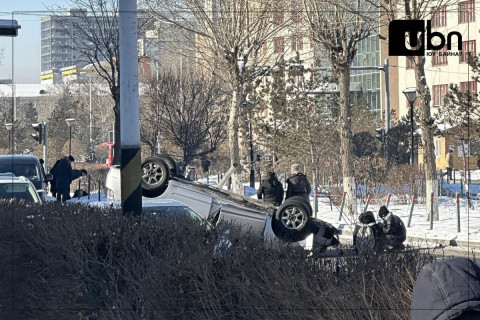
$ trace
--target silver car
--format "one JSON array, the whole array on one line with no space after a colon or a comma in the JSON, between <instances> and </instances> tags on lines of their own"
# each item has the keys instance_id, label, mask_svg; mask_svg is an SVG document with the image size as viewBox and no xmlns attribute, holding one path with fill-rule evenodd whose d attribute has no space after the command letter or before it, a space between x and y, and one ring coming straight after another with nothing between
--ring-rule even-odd
<instances>
[{"instance_id":1,"label":"silver car","mask_svg":"<svg viewBox=\"0 0 480 320\"><path fill-rule=\"evenodd\" d=\"M328 246L338 243L338 231L332 226L327 223L312 218L312 209L309 202L297 197L290 198L277 208L271 204L229 192L220 188L191 181L185 178L178 171L175 161L166 154L150 157L142 161L142 192L143 196L150 198L175 200L191 208L204 219L214 226L220 221L233 222L262 236L265 240L269 239L273 240L277 239L302 245L310 248L323 250ZM120 166L112 166L107 174L106 185L108 190L107 197L109 201L120 201ZM334 234L334 238L330 239L324 238L326 228L331 228L329 234Z\"/></svg>"}]
</instances>

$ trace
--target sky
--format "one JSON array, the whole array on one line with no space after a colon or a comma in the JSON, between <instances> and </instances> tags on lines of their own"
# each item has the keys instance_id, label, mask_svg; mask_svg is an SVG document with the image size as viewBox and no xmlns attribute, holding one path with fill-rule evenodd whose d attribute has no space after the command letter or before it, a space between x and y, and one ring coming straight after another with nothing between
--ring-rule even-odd
<instances>
[{"instance_id":1,"label":"sky","mask_svg":"<svg viewBox=\"0 0 480 320\"><path fill-rule=\"evenodd\" d=\"M17 37L12 38L8 37L0 37L0 50L3 50L3 55L0 59L0 80L8 79L12 79L12 65L14 66L13 71L15 83L40 83L40 21L42 17L49 15L48 8L67 8L67 0L3 0L0 9L0 19L17 20L21 28ZM12 50L14 54L12 60Z\"/></svg>"}]
</instances>

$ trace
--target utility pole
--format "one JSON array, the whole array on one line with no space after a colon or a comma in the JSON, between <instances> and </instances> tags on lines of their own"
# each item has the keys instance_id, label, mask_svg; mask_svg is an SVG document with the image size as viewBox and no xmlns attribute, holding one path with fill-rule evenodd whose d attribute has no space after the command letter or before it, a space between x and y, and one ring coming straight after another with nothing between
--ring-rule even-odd
<instances>
[{"instance_id":1,"label":"utility pole","mask_svg":"<svg viewBox=\"0 0 480 320\"><path fill-rule=\"evenodd\" d=\"M140 215L142 211L141 172L140 131L139 102L138 68L137 33L137 2L129 0L120 0L119 5L119 29L120 51L120 125L121 138L120 145L121 154L120 161L121 183L121 201L122 211L125 216L131 213L135 215Z\"/></svg>"}]
</instances>

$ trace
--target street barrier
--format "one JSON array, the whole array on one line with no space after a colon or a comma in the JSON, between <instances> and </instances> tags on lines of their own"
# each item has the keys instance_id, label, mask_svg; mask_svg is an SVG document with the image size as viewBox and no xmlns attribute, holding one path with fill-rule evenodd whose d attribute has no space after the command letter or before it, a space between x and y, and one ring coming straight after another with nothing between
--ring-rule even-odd
<instances>
[{"instance_id":1,"label":"street barrier","mask_svg":"<svg viewBox=\"0 0 480 320\"><path fill-rule=\"evenodd\" d=\"M88 200L90 200L91 183L91 179L90 175L88 175L87 180Z\"/></svg>"},{"instance_id":2,"label":"street barrier","mask_svg":"<svg viewBox=\"0 0 480 320\"><path fill-rule=\"evenodd\" d=\"M413 213L414 206L415 202L415 196L412 196L411 200L411 204L409 216L407 227L410 227L411 225L411 221Z\"/></svg>"},{"instance_id":3,"label":"street barrier","mask_svg":"<svg viewBox=\"0 0 480 320\"><path fill-rule=\"evenodd\" d=\"M430 208L431 206L430 215L430 230L434 229L433 228L433 222L434 206L434 194L432 191L431 195Z\"/></svg>"},{"instance_id":4,"label":"street barrier","mask_svg":"<svg viewBox=\"0 0 480 320\"><path fill-rule=\"evenodd\" d=\"M388 210L388 206L389 206L392 194L390 192L387 196L386 203L385 202L385 206Z\"/></svg>"},{"instance_id":5,"label":"street barrier","mask_svg":"<svg viewBox=\"0 0 480 320\"><path fill-rule=\"evenodd\" d=\"M343 210L345 202L346 196L346 192L344 192L342 198L342 200L340 210L339 221L341 221Z\"/></svg>"},{"instance_id":6,"label":"street barrier","mask_svg":"<svg viewBox=\"0 0 480 320\"><path fill-rule=\"evenodd\" d=\"M368 208L370 201L370 195L368 195L367 198L365 207L363 211L364 212L366 212Z\"/></svg>"},{"instance_id":7,"label":"street barrier","mask_svg":"<svg viewBox=\"0 0 480 320\"><path fill-rule=\"evenodd\" d=\"M460 198L458 193L456 193L456 201L457 217L457 232L461 232L460 219Z\"/></svg>"}]
</instances>

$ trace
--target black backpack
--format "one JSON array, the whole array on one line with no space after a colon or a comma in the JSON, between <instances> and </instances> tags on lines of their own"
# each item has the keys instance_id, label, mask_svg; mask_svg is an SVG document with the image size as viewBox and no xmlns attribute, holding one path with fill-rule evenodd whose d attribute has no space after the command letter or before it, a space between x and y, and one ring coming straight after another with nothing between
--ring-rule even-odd
<instances>
[{"instance_id":1,"label":"black backpack","mask_svg":"<svg viewBox=\"0 0 480 320\"><path fill-rule=\"evenodd\" d=\"M375 242L375 235L372 227L377 223L374 222L366 224L360 223L358 231L356 238L356 242L355 247L359 254L366 254L374 252Z\"/></svg>"}]
</instances>

